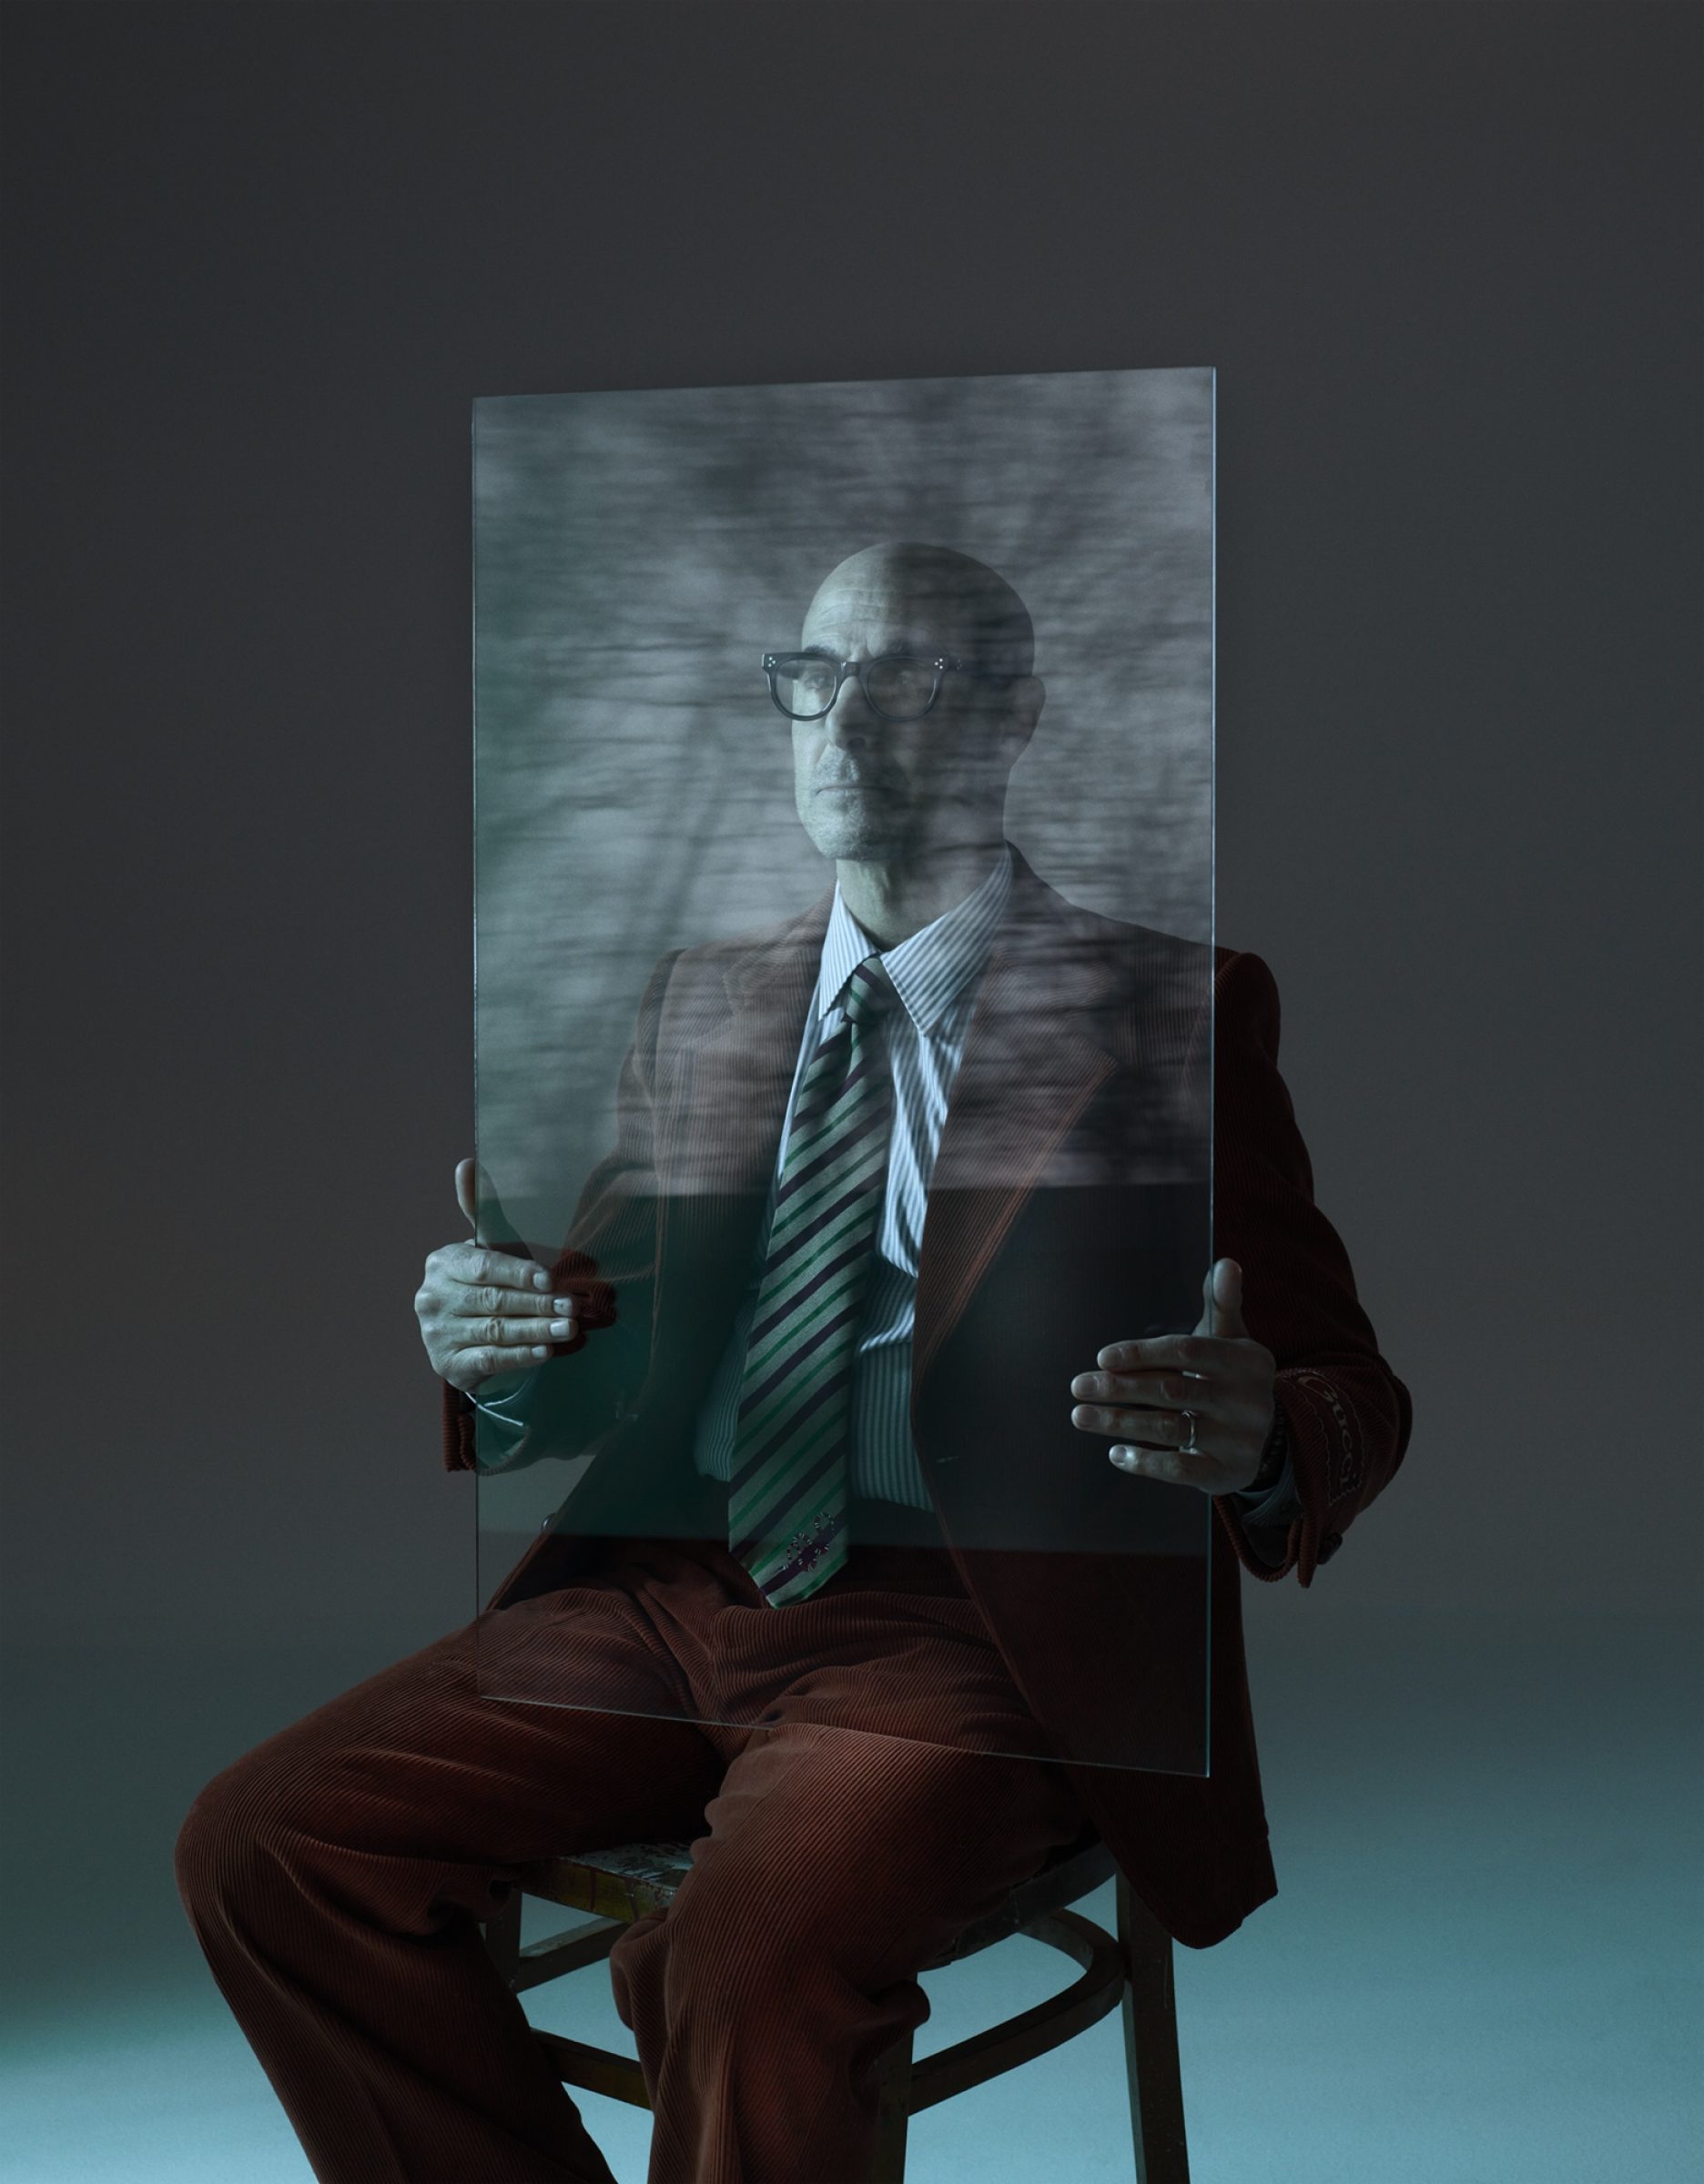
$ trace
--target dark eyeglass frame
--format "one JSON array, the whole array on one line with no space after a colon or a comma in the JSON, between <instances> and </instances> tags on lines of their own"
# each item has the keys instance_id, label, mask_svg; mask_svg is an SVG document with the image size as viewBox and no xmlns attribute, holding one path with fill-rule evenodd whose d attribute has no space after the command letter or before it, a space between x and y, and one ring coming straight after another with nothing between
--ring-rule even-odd
<instances>
[{"instance_id":1,"label":"dark eyeglass frame","mask_svg":"<svg viewBox=\"0 0 1704 2184\"><path fill-rule=\"evenodd\" d=\"M901 723L927 717L938 703L945 674L955 672L974 679L1009 683L1014 678L1008 673L975 666L952 654L922 655L901 652L882 655L864 662L837 661L826 653L798 652L784 653L765 652L762 661L773 703L785 718L800 723L824 719L833 709L846 680L856 677L866 703L879 719ZM934 679L929 697L918 711L898 713L887 712L872 698L867 677L877 668L900 662L931 668ZM837 670L835 686L829 700L817 711L806 713L795 713L780 700L776 678L791 663L808 660Z\"/></svg>"}]
</instances>

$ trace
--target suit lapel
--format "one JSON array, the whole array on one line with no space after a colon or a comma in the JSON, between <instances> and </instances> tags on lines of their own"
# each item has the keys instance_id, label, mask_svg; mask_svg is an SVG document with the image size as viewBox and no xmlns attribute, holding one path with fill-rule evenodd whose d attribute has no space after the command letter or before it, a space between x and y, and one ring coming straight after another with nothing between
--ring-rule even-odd
<instances>
[{"instance_id":1,"label":"suit lapel","mask_svg":"<svg viewBox=\"0 0 1704 2184\"><path fill-rule=\"evenodd\" d=\"M658 1178L665 1201L701 1197L722 1200L767 1196L804 1025L818 971L831 897L826 897L772 935L723 963L718 984L706 980L661 1047L672 1057L671 1078L659 1118Z\"/></svg>"},{"instance_id":2,"label":"suit lapel","mask_svg":"<svg viewBox=\"0 0 1704 2184\"><path fill-rule=\"evenodd\" d=\"M742 948L717 946L685 953L666 990L658 1034L654 1138L656 1279L651 1360L636 1430L604 1446L558 1515L564 1529L592 1535L670 1529L659 1512L677 1506L682 1482L695 1483L682 1450L689 1444L699 1401L729 1335L766 1204L805 1017L816 976L828 906L827 898L769 936Z\"/></svg>"},{"instance_id":3,"label":"suit lapel","mask_svg":"<svg viewBox=\"0 0 1704 2184\"><path fill-rule=\"evenodd\" d=\"M1011 905L979 992L938 1149L931 1183L919 1269L914 1347L914 1386L920 1384L1026 1201L1103 1082L1121 1065L1117 1030L1118 970L1084 922L1014 854L1017 862Z\"/></svg>"}]
</instances>

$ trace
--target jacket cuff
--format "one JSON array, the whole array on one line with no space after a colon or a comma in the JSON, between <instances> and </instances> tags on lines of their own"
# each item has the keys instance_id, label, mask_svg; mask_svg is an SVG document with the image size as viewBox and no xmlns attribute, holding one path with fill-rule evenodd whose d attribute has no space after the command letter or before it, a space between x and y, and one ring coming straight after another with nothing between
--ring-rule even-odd
<instances>
[{"instance_id":1,"label":"jacket cuff","mask_svg":"<svg viewBox=\"0 0 1704 2184\"><path fill-rule=\"evenodd\" d=\"M1283 1507L1293 1496L1293 1474L1290 1458L1287 1430L1283 1406L1274 1400L1273 1417L1255 1475L1246 1487L1236 1491L1236 1498L1246 1522L1256 1524L1274 1521L1279 1512L1291 1513Z\"/></svg>"},{"instance_id":2,"label":"jacket cuff","mask_svg":"<svg viewBox=\"0 0 1704 2184\"><path fill-rule=\"evenodd\" d=\"M1293 1477L1293 1502L1286 1522L1256 1527L1233 1496L1217 1497L1217 1506L1241 1560L1252 1573L1269 1582L1287 1576L1293 1569L1303 1588L1343 1545L1343 1529L1353 1517L1364 1481L1359 1425L1353 1396L1335 1378L1312 1366L1280 1370L1275 1391L1284 1416L1284 1430Z\"/></svg>"},{"instance_id":3,"label":"jacket cuff","mask_svg":"<svg viewBox=\"0 0 1704 2184\"><path fill-rule=\"evenodd\" d=\"M1303 1587L1311 1583L1314 1570L1342 1546L1341 1533L1324 1532L1325 1501L1317 1426L1293 1381L1297 1376L1280 1372L1275 1389L1276 1414L1261 1469L1266 1470L1276 1442L1283 1447L1283 1471L1270 1490L1251 1502L1251 1490L1215 1498L1217 1508L1240 1560L1251 1574L1267 1582L1282 1581L1294 1571ZM1306 1380L1324 1384L1322 1374L1309 1371Z\"/></svg>"}]
</instances>

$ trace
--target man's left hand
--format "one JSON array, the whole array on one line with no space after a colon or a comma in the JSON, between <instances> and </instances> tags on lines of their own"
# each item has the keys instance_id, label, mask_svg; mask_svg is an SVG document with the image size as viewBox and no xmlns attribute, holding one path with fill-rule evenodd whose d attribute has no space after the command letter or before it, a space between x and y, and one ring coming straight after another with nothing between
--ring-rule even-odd
<instances>
[{"instance_id":1,"label":"man's left hand","mask_svg":"<svg viewBox=\"0 0 1704 2184\"><path fill-rule=\"evenodd\" d=\"M1275 1362L1273 1353L1249 1337L1242 1318L1242 1269L1235 1260L1219 1259L1203 1282L1203 1314L1192 1333L1117 1342L1098 1352L1096 1370L1072 1380L1072 1423L1082 1431L1115 1437L1110 1461L1126 1471L1168 1482L1188 1484L1212 1495L1238 1491L1254 1479L1273 1421Z\"/></svg>"}]
</instances>

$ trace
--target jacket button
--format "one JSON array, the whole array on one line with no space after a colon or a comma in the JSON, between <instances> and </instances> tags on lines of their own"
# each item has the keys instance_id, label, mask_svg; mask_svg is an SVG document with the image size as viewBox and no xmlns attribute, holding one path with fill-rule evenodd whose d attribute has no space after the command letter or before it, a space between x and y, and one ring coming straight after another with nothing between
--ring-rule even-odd
<instances>
[{"instance_id":1,"label":"jacket button","mask_svg":"<svg viewBox=\"0 0 1704 2184\"><path fill-rule=\"evenodd\" d=\"M1343 1544L1343 1534L1334 1532L1326 1534L1322 1542L1317 1558L1318 1562L1322 1563L1329 1560Z\"/></svg>"}]
</instances>

